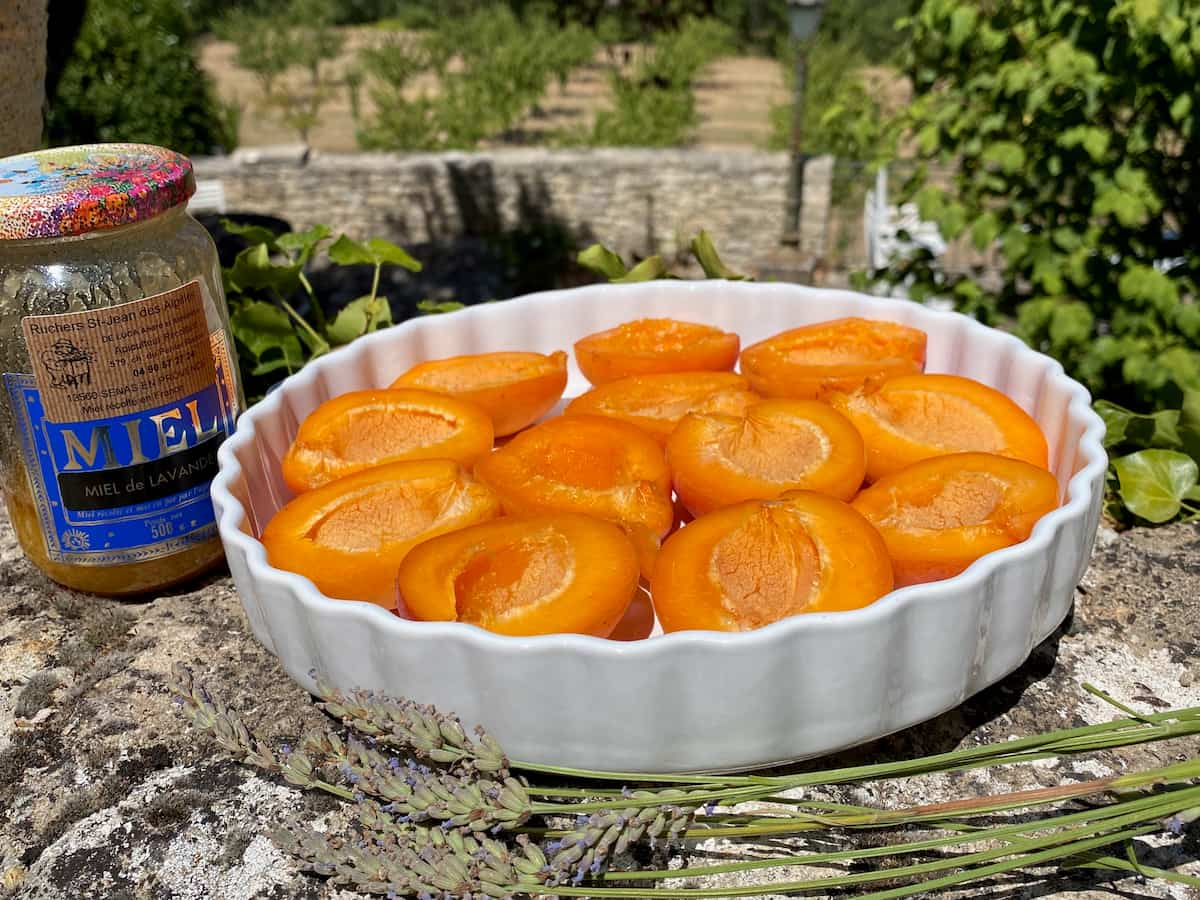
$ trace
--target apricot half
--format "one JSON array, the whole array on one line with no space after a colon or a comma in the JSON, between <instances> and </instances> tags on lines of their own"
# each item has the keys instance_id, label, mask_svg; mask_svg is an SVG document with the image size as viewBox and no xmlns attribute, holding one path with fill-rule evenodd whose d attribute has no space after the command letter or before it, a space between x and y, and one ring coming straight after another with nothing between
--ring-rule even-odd
<instances>
[{"instance_id":1,"label":"apricot half","mask_svg":"<svg viewBox=\"0 0 1200 900\"><path fill-rule=\"evenodd\" d=\"M862 439L850 421L831 407L816 401L771 400L752 405L743 416L716 414L691 414L686 416L667 441L666 456L678 498L695 517L716 509L744 501L773 499L790 490L811 490L848 501L857 493L865 473L865 449Z\"/></svg>"},{"instance_id":2,"label":"apricot half","mask_svg":"<svg viewBox=\"0 0 1200 900\"><path fill-rule=\"evenodd\" d=\"M801 327L778 334L745 349L741 355L740 370L748 379L753 390L765 396L816 400L825 390L852 391L872 381L922 371L925 363L926 335L920 330L892 322L849 317Z\"/></svg>"},{"instance_id":3,"label":"apricot half","mask_svg":"<svg viewBox=\"0 0 1200 900\"><path fill-rule=\"evenodd\" d=\"M882 539L865 518L844 502L813 492L795 491L772 501L742 503L702 516L667 539L660 551L651 584L654 607L665 632L695 630L742 631L754 629L799 613L860 609L892 590L892 568Z\"/></svg>"},{"instance_id":4,"label":"apricot half","mask_svg":"<svg viewBox=\"0 0 1200 900\"><path fill-rule=\"evenodd\" d=\"M1026 540L1038 520L1058 505L1058 484L1052 473L1025 462L987 453L962 453L927 459L886 477L859 494L852 505L870 521L881 534L892 559L897 587L955 576L985 554Z\"/></svg>"},{"instance_id":5,"label":"apricot half","mask_svg":"<svg viewBox=\"0 0 1200 900\"><path fill-rule=\"evenodd\" d=\"M564 411L564 415L593 414L618 419L641 428L663 444L682 418L690 412L726 413L738 416L761 399L751 391L745 378L730 372L689 372L634 376L602 384L571 401Z\"/></svg>"},{"instance_id":6,"label":"apricot half","mask_svg":"<svg viewBox=\"0 0 1200 900\"><path fill-rule=\"evenodd\" d=\"M633 425L600 416L580 415L554 418L523 431L476 465L476 476L499 495L506 514L524 516L565 512L589 515L622 525L633 539L648 572L659 541L670 531L674 518L669 473L661 449L655 440Z\"/></svg>"},{"instance_id":7,"label":"apricot half","mask_svg":"<svg viewBox=\"0 0 1200 900\"><path fill-rule=\"evenodd\" d=\"M364 600L392 609L396 602L396 570L404 556L420 541L499 516L500 500L491 490L473 479L450 459L401 462L375 467L299 495L285 506L269 522L261 535L271 565L309 577L324 594L333 598Z\"/></svg>"},{"instance_id":8,"label":"apricot half","mask_svg":"<svg viewBox=\"0 0 1200 900\"><path fill-rule=\"evenodd\" d=\"M926 458L961 452L982 452L1017 458L1046 469L1048 456L1047 443L1036 421L1005 394L977 381L959 376L922 374L897 377L848 395L832 395L829 401L852 421L867 445L867 480L875 481Z\"/></svg>"},{"instance_id":9,"label":"apricot half","mask_svg":"<svg viewBox=\"0 0 1200 900\"><path fill-rule=\"evenodd\" d=\"M408 390L369 390L346 393L321 404L305 419L281 464L284 480L294 492L306 491L367 468L391 462L420 459L450 459L467 465L490 450L493 442L493 425L486 412L470 401L428 391Z\"/></svg>"},{"instance_id":10,"label":"apricot half","mask_svg":"<svg viewBox=\"0 0 1200 900\"><path fill-rule=\"evenodd\" d=\"M712 326L669 319L642 319L624 323L614 328L589 335L574 344L574 350L579 368L592 384L599 385L629 376L672 372L732 370L737 360L740 342L738 336Z\"/></svg>"},{"instance_id":11,"label":"apricot half","mask_svg":"<svg viewBox=\"0 0 1200 900\"><path fill-rule=\"evenodd\" d=\"M531 518L503 518L439 537L414 548L401 565L397 581L408 613L421 620L466 622L500 634L522 636L556 633L584 633L607 638L624 615L638 587L638 560L633 546L623 531L614 524L581 515L560 514Z\"/></svg>"},{"instance_id":12,"label":"apricot half","mask_svg":"<svg viewBox=\"0 0 1200 900\"><path fill-rule=\"evenodd\" d=\"M561 397L567 382L567 355L560 350L548 355L529 352L498 352L459 356L419 363L392 382L391 388L419 388L453 395L476 403L491 417L496 437L512 434L526 427L547 413Z\"/></svg>"}]
</instances>

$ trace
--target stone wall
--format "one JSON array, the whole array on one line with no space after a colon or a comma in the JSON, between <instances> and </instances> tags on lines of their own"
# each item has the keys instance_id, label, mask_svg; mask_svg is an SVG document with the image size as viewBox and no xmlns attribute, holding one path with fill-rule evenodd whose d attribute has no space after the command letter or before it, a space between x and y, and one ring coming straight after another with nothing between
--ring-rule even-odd
<instances>
[{"instance_id":1,"label":"stone wall","mask_svg":"<svg viewBox=\"0 0 1200 900\"><path fill-rule=\"evenodd\" d=\"M472 153L416 154L307 154L300 148L241 150L228 157L196 160L200 180L220 182L228 211L276 214L299 229L321 221L358 237L379 236L407 245L492 234L537 220L562 224L581 245L599 239L623 254L663 254L669 261L701 227L708 228L728 263L760 274L778 262L785 215L789 160L783 153L627 150L507 150ZM832 158L819 158L807 164L801 252L792 261L825 255L830 210Z\"/></svg>"}]
</instances>

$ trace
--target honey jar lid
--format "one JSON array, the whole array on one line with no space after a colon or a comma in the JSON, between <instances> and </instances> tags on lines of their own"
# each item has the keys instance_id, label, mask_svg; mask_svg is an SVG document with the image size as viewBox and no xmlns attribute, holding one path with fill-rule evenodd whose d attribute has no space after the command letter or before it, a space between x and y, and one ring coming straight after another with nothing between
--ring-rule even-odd
<instances>
[{"instance_id":1,"label":"honey jar lid","mask_svg":"<svg viewBox=\"0 0 1200 900\"><path fill-rule=\"evenodd\" d=\"M191 162L187 157L165 148L143 144L109 143L47 149L0 159L0 240L19 240L74 236L146 220L188 200L196 190Z\"/></svg>"}]
</instances>

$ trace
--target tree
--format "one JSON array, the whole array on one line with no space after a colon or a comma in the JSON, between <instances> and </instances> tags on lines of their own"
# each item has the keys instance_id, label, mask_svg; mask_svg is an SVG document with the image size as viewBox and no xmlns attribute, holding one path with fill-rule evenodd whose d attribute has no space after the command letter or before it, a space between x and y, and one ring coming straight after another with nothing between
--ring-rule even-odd
<instances>
[{"instance_id":1,"label":"tree","mask_svg":"<svg viewBox=\"0 0 1200 900\"><path fill-rule=\"evenodd\" d=\"M1200 386L1200 5L1192 0L926 0L911 22L912 39L903 63L918 98L895 127L915 140L922 161L956 165L951 188L935 188L919 172L909 187L925 218L935 221L949 240L968 236L978 248L997 247L1003 263L999 284L989 285L975 275L948 276L927 256L896 264L880 274L891 281L907 280L917 297L933 293L954 296L963 308L987 319L1009 318L1027 342L1056 356L1096 394L1121 403L1177 407L1183 390Z\"/></svg>"}]
</instances>

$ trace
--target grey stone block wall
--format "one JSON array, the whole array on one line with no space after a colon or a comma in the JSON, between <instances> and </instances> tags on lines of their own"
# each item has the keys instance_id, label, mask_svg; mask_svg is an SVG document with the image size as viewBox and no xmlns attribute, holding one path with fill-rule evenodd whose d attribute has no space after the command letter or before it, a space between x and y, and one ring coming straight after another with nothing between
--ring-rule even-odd
<instances>
[{"instance_id":1,"label":"grey stone block wall","mask_svg":"<svg viewBox=\"0 0 1200 900\"><path fill-rule=\"evenodd\" d=\"M619 149L585 150L518 149L468 153L420 154L305 154L301 147L238 151L228 157L196 160L197 177L221 181L228 210L276 215L300 229L321 221L357 237L379 236L405 245L494 233L540 218L564 225L582 244L597 239L625 255L660 253L670 260L702 226L710 230L727 263L749 269L777 254L784 227L789 158L783 153ZM831 195L832 158L818 158L807 164L802 256L822 256Z\"/></svg>"}]
</instances>

